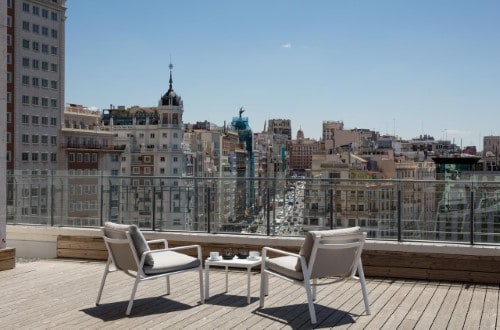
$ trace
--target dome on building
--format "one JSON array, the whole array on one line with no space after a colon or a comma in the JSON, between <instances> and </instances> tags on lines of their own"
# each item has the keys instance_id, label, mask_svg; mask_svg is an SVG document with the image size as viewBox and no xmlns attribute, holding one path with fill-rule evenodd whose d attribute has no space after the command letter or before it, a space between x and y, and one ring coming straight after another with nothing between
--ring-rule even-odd
<instances>
[{"instance_id":1,"label":"dome on building","mask_svg":"<svg viewBox=\"0 0 500 330\"><path fill-rule=\"evenodd\" d=\"M304 139L304 134L301 128L297 131L297 140Z\"/></svg>"},{"instance_id":2,"label":"dome on building","mask_svg":"<svg viewBox=\"0 0 500 330\"><path fill-rule=\"evenodd\" d=\"M163 95L160 101L160 105L166 106L167 105L179 106L182 105L182 101L180 96L176 94L173 88L172 70L173 66L171 64L170 66L170 71L169 88L167 92Z\"/></svg>"}]
</instances>

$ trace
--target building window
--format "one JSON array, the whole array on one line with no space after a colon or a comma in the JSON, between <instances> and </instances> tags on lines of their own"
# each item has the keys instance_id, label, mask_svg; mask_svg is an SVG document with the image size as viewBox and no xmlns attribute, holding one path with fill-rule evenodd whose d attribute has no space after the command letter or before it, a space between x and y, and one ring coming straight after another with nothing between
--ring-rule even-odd
<instances>
[{"instance_id":1,"label":"building window","mask_svg":"<svg viewBox=\"0 0 500 330\"><path fill-rule=\"evenodd\" d=\"M42 9L42 17L44 18L48 18L48 10L44 9Z\"/></svg>"},{"instance_id":2,"label":"building window","mask_svg":"<svg viewBox=\"0 0 500 330\"><path fill-rule=\"evenodd\" d=\"M26 86L29 85L30 77L26 75L23 75L22 78L22 84Z\"/></svg>"},{"instance_id":3,"label":"building window","mask_svg":"<svg viewBox=\"0 0 500 330\"><path fill-rule=\"evenodd\" d=\"M39 97L35 96L32 96L32 105L37 106L39 105Z\"/></svg>"},{"instance_id":4,"label":"building window","mask_svg":"<svg viewBox=\"0 0 500 330\"><path fill-rule=\"evenodd\" d=\"M39 61L40 60L34 59L32 61L32 68L35 69L39 69Z\"/></svg>"},{"instance_id":5,"label":"building window","mask_svg":"<svg viewBox=\"0 0 500 330\"><path fill-rule=\"evenodd\" d=\"M23 57L22 62L23 67L28 68L29 68L30 64L30 62L29 58Z\"/></svg>"},{"instance_id":6,"label":"building window","mask_svg":"<svg viewBox=\"0 0 500 330\"><path fill-rule=\"evenodd\" d=\"M51 71L53 72L57 72L57 64L51 64Z\"/></svg>"},{"instance_id":7,"label":"building window","mask_svg":"<svg viewBox=\"0 0 500 330\"><path fill-rule=\"evenodd\" d=\"M32 135L32 144L38 144L39 142L39 136L37 135Z\"/></svg>"},{"instance_id":8,"label":"building window","mask_svg":"<svg viewBox=\"0 0 500 330\"><path fill-rule=\"evenodd\" d=\"M7 92L7 103L12 103L12 94L11 92Z\"/></svg>"},{"instance_id":9,"label":"building window","mask_svg":"<svg viewBox=\"0 0 500 330\"><path fill-rule=\"evenodd\" d=\"M149 167L145 167L144 170L144 174L149 175L151 172L151 168Z\"/></svg>"},{"instance_id":10,"label":"building window","mask_svg":"<svg viewBox=\"0 0 500 330\"><path fill-rule=\"evenodd\" d=\"M43 27L42 25L42 35L44 36L48 36L48 29L47 27Z\"/></svg>"},{"instance_id":11,"label":"building window","mask_svg":"<svg viewBox=\"0 0 500 330\"><path fill-rule=\"evenodd\" d=\"M56 108L57 106L57 101L56 99L52 99L50 100L51 106L51 107Z\"/></svg>"},{"instance_id":12,"label":"building window","mask_svg":"<svg viewBox=\"0 0 500 330\"><path fill-rule=\"evenodd\" d=\"M39 87L39 78L35 77L32 77L32 85L35 87Z\"/></svg>"},{"instance_id":13,"label":"building window","mask_svg":"<svg viewBox=\"0 0 500 330\"><path fill-rule=\"evenodd\" d=\"M58 14L55 12L51 12L51 18L53 21L57 21L58 19Z\"/></svg>"},{"instance_id":14,"label":"building window","mask_svg":"<svg viewBox=\"0 0 500 330\"><path fill-rule=\"evenodd\" d=\"M31 159L33 161L38 161L38 153L35 152L30 155L32 156Z\"/></svg>"},{"instance_id":15,"label":"building window","mask_svg":"<svg viewBox=\"0 0 500 330\"><path fill-rule=\"evenodd\" d=\"M7 46L11 46L12 44L12 37L9 33L7 36Z\"/></svg>"},{"instance_id":16,"label":"building window","mask_svg":"<svg viewBox=\"0 0 500 330\"><path fill-rule=\"evenodd\" d=\"M37 116L32 116L32 124L34 125L38 125L39 123L39 117Z\"/></svg>"},{"instance_id":17,"label":"building window","mask_svg":"<svg viewBox=\"0 0 500 330\"><path fill-rule=\"evenodd\" d=\"M160 157L160 161L163 162L165 162L165 157L161 156L163 157Z\"/></svg>"},{"instance_id":18,"label":"building window","mask_svg":"<svg viewBox=\"0 0 500 330\"><path fill-rule=\"evenodd\" d=\"M29 103L29 96L25 95L23 95L22 98L22 103L26 105L30 104Z\"/></svg>"},{"instance_id":19,"label":"building window","mask_svg":"<svg viewBox=\"0 0 500 330\"><path fill-rule=\"evenodd\" d=\"M38 34L39 32L40 26L37 24L33 24L32 27L32 32Z\"/></svg>"},{"instance_id":20,"label":"building window","mask_svg":"<svg viewBox=\"0 0 500 330\"><path fill-rule=\"evenodd\" d=\"M22 29L26 31L29 31L30 27L30 23L26 21L23 21L22 24Z\"/></svg>"},{"instance_id":21,"label":"building window","mask_svg":"<svg viewBox=\"0 0 500 330\"><path fill-rule=\"evenodd\" d=\"M32 13L35 15L39 16L39 7L35 6L33 6L32 9Z\"/></svg>"},{"instance_id":22,"label":"building window","mask_svg":"<svg viewBox=\"0 0 500 330\"><path fill-rule=\"evenodd\" d=\"M47 127L48 123L48 117L42 117L41 120L42 125L46 125ZM43 103L43 99L45 98L42 98L42 105Z\"/></svg>"},{"instance_id":23,"label":"building window","mask_svg":"<svg viewBox=\"0 0 500 330\"><path fill-rule=\"evenodd\" d=\"M52 162L56 162L57 160L57 154L55 153L51 153L51 160Z\"/></svg>"},{"instance_id":24,"label":"building window","mask_svg":"<svg viewBox=\"0 0 500 330\"><path fill-rule=\"evenodd\" d=\"M53 46L51 46L51 54L53 55L57 55L58 51L57 52L57 47Z\"/></svg>"},{"instance_id":25,"label":"building window","mask_svg":"<svg viewBox=\"0 0 500 330\"><path fill-rule=\"evenodd\" d=\"M57 81L52 80L51 83L51 88L53 89L57 89Z\"/></svg>"},{"instance_id":26,"label":"building window","mask_svg":"<svg viewBox=\"0 0 500 330\"><path fill-rule=\"evenodd\" d=\"M42 44L42 53L47 54L48 54L48 52L49 46L46 44Z\"/></svg>"},{"instance_id":27,"label":"building window","mask_svg":"<svg viewBox=\"0 0 500 330\"><path fill-rule=\"evenodd\" d=\"M48 62L44 61L42 61L42 70L44 71L48 71Z\"/></svg>"},{"instance_id":28,"label":"building window","mask_svg":"<svg viewBox=\"0 0 500 330\"><path fill-rule=\"evenodd\" d=\"M12 8L12 0L7 0L7 6L8 8Z\"/></svg>"},{"instance_id":29,"label":"building window","mask_svg":"<svg viewBox=\"0 0 500 330\"><path fill-rule=\"evenodd\" d=\"M29 115L22 115L22 123L25 124L29 124Z\"/></svg>"},{"instance_id":30,"label":"building window","mask_svg":"<svg viewBox=\"0 0 500 330\"><path fill-rule=\"evenodd\" d=\"M140 172L140 168L138 167L133 167L132 170L133 170L133 174L139 174Z\"/></svg>"},{"instance_id":31,"label":"building window","mask_svg":"<svg viewBox=\"0 0 500 330\"><path fill-rule=\"evenodd\" d=\"M29 152L22 152L22 161L28 161L29 159Z\"/></svg>"},{"instance_id":32,"label":"building window","mask_svg":"<svg viewBox=\"0 0 500 330\"><path fill-rule=\"evenodd\" d=\"M43 79L42 77L42 88L48 88L48 81L47 79Z\"/></svg>"},{"instance_id":33,"label":"building window","mask_svg":"<svg viewBox=\"0 0 500 330\"><path fill-rule=\"evenodd\" d=\"M44 144L48 144L48 136L46 135L42 135L41 138L41 143Z\"/></svg>"},{"instance_id":34,"label":"building window","mask_svg":"<svg viewBox=\"0 0 500 330\"><path fill-rule=\"evenodd\" d=\"M57 30L53 29L51 29L51 37L55 39L57 39L58 35Z\"/></svg>"},{"instance_id":35,"label":"building window","mask_svg":"<svg viewBox=\"0 0 500 330\"><path fill-rule=\"evenodd\" d=\"M42 97L41 100L41 105L44 107L48 107L48 98L46 98ZM43 120L42 123L43 125Z\"/></svg>"},{"instance_id":36,"label":"building window","mask_svg":"<svg viewBox=\"0 0 500 330\"><path fill-rule=\"evenodd\" d=\"M173 158L173 162L178 162L178 157L174 156Z\"/></svg>"},{"instance_id":37,"label":"building window","mask_svg":"<svg viewBox=\"0 0 500 330\"><path fill-rule=\"evenodd\" d=\"M55 117L51 117L51 125L53 126L57 126L57 118Z\"/></svg>"},{"instance_id":38,"label":"building window","mask_svg":"<svg viewBox=\"0 0 500 330\"><path fill-rule=\"evenodd\" d=\"M28 49L30 48L30 44L29 40L25 39L24 40L23 38L22 43L23 48Z\"/></svg>"},{"instance_id":39,"label":"building window","mask_svg":"<svg viewBox=\"0 0 500 330\"><path fill-rule=\"evenodd\" d=\"M37 42L32 42L32 49L33 51L37 51L38 53L39 49L39 43Z\"/></svg>"},{"instance_id":40,"label":"building window","mask_svg":"<svg viewBox=\"0 0 500 330\"><path fill-rule=\"evenodd\" d=\"M150 163L151 161L151 157L149 156L144 156L144 163Z\"/></svg>"},{"instance_id":41,"label":"building window","mask_svg":"<svg viewBox=\"0 0 500 330\"><path fill-rule=\"evenodd\" d=\"M41 161L43 162L47 162L48 160L48 153L41 153Z\"/></svg>"},{"instance_id":42,"label":"building window","mask_svg":"<svg viewBox=\"0 0 500 330\"><path fill-rule=\"evenodd\" d=\"M22 134L22 143L24 144L28 144L29 142L29 134Z\"/></svg>"},{"instance_id":43,"label":"building window","mask_svg":"<svg viewBox=\"0 0 500 330\"><path fill-rule=\"evenodd\" d=\"M96 153L92 153L92 162L96 163L97 161L97 154Z\"/></svg>"},{"instance_id":44,"label":"building window","mask_svg":"<svg viewBox=\"0 0 500 330\"><path fill-rule=\"evenodd\" d=\"M83 156L81 153L77 153L77 162L82 162Z\"/></svg>"},{"instance_id":45,"label":"building window","mask_svg":"<svg viewBox=\"0 0 500 330\"><path fill-rule=\"evenodd\" d=\"M12 55L11 53L7 53L7 64L12 64Z\"/></svg>"},{"instance_id":46,"label":"building window","mask_svg":"<svg viewBox=\"0 0 500 330\"><path fill-rule=\"evenodd\" d=\"M23 3L22 8L23 12L29 12L29 4L25 3Z\"/></svg>"},{"instance_id":47,"label":"building window","mask_svg":"<svg viewBox=\"0 0 500 330\"><path fill-rule=\"evenodd\" d=\"M55 136L51 136L51 145L56 145L57 143L57 137Z\"/></svg>"}]
</instances>

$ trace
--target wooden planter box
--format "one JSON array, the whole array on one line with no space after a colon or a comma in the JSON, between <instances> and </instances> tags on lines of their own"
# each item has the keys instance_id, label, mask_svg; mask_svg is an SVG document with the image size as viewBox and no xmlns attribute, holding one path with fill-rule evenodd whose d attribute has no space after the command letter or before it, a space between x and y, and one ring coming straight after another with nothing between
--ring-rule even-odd
<instances>
[{"instance_id":1,"label":"wooden planter box","mask_svg":"<svg viewBox=\"0 0 500 330\"><path fill-rule=\"evenodd\" d=\"M0 249L0 271L5 270L11 269L15 268L15 248L6 248L4 249Z\"/></svg>"}]
</instances>

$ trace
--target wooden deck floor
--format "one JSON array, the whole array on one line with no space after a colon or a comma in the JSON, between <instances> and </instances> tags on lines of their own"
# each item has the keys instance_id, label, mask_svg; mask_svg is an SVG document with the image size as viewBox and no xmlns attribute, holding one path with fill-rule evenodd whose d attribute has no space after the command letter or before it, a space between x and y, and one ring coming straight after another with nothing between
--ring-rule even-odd
<instances>
[{"instance_id":1,"label":"wooden deck floor","mask_svg":"<svg viewBox=\"0 0 500 330\"><path fill-rule=\"evenodd\" d=\"M204 305L199 305L199 292L197 272L193 272L171 277L172 291L169 296L161 295L165 290L165 281L161 279L140 283L131 316L125 317L126 306L134 279L117 272L109 275L100 306L95 307L95 300L105 263L68 260L44 260L17 264L15 269L0 272L0 328L5 329L179 329L218 329L311 328L305 295L301 288L276 278L270 277L270 294L263 309L258 309L259 273L254 273L252 277L252 299L249 306L246 301L246 274L240 271L234 271L229 274L229 292L224 293L225 285L224 272L211 269L210 298ZM318 319L317 328L422 329L500 329L499 285L472 285L468 284L367 278L367 283L372 315L365 315L360 286L353 280L320 287L316 304Z\"/></svg>"}]
</instances>

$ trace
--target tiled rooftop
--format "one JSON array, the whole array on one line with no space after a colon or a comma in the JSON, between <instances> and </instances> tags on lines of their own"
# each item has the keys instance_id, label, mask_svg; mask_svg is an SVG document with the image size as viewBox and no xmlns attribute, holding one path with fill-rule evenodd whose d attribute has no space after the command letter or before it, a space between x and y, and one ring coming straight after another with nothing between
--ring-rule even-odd
<instances>
[{"instance_id":1,"label":"tiled rooftop","mask_svg":"<svg viewBox=\"0 0 500 330\"><path fill-rule=\"evenodd\" d=\"M311 328L304 289L270 276L270 294L263 309L258 308L260 277L258 272L252 273L251 304L246 301L246 274L238 269L229 273L229 292L225 293L225 279L223 271L211 268L210 287L211 298L203 305L199 304L198 274L194 271L171 277L172 290L169 296L161 295L167 291L164 279L142 282L139 286L131 316L125 317L125 311L134 280L120 272L110 274L104 289L100 307L94 305L104 268L104 262L51 259L18 263L14 269L0 272L1 293L0 308L0 324L2 329L108 329L116 328L153 329L168 329L291 328ZM498 329L500 325L499 285L485 285L407 280L393 280L386 278L366 278L372 315L365 315L360 286L356 281L346 281L319 287L316 308L318 319L317 328L424 329L434 328L439 329Z\"/></svg>"}]
</instances>

